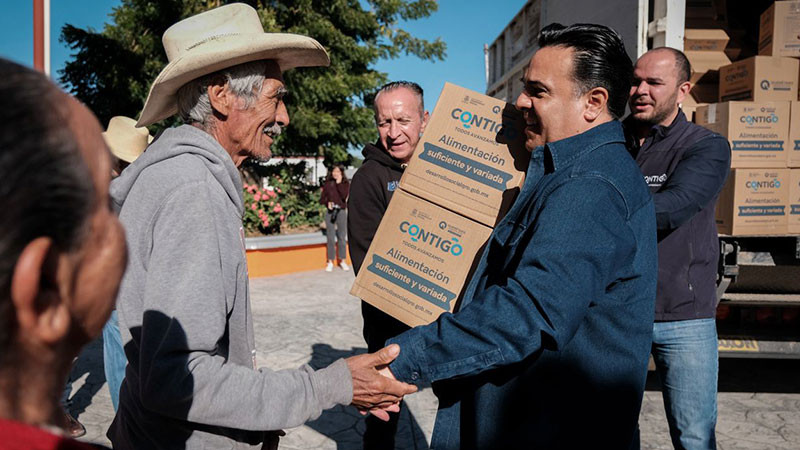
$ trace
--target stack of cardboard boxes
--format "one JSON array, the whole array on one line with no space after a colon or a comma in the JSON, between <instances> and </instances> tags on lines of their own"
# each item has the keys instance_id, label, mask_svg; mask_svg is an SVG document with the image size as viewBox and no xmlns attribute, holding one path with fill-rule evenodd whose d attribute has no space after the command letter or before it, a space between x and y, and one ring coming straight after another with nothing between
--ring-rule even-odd
<instances>
[{"instance_id":1,"label":"stack of cardboard boxes","mask_svg":"<svg viewBox=\"0 0 800 450\"><path fill-rule=\"evenodd\" d=\"M690 77L692 88L691 92L685 99L681 106L688 120L692 120L697 107L716 102L718 97L719 73L719 68L731 63L725 52L729 39L727 33L721 29L685 29L684 51L691 64L692 70Z\"/></svg>"},{"instance_id":2,"label":"stack of cardboard boxes","mask_svg":"<svg viewBox=\"0 0 800 450\"><path fill-rule=\"evenodd\" d=\"M530 155L524 148L524 119L511 104L447 83L440 96L432 116L381 222L350 293L411 326L431 323L443 312L455 310L465 285L495 225L510 207L523 182Z\"/></svg>"},{"instance_id":3,"label":"stack of cardboard boxes","mask_svg":"<svg viewBox=\"0 0 800 450\"><path fill-rule=\"evenodd\" d=\"M800 103L798 99L798 79L800 72L800 38L800 1L777 1L761 17L759 55L737 61L719 68L718 102L697 107L694 121L728 138L732 149L731 172L717 204L717 223L720 234L749 235L779 235L800 233Z\"/></svg>"}]
</instances>

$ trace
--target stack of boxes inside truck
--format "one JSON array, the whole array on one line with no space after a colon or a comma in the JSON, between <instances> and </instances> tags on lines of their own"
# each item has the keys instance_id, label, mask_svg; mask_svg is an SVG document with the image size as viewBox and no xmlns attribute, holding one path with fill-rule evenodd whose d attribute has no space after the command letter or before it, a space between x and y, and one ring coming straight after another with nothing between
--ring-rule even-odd
<instances>
[{"instance_id":1,"label":"stack of boxes inside truck","mask_svg":"<svg viewBox=\"0 0 800 450\"><path fill-rule=\"evenodd\" d=\"M731 172L717 204L716 220L720 234L737 235L773 235L800 234L800 104L798 96L798 78L800 74L800 13L800 1L777 1L761 15L758 50L758 55L748 57L720 67L718 75L718 95L716 101L696 107L694 122L728 138L732 149ZM687 43L691 33L687 29Z\"/></svg>"},{"instance_id":2,"label":"stack of boxes inside truck","mask_svg":"<svg viewBox=\"0 0 800 450\"><path fill-rule=\"evenodd\" d=\"M455 310L466 283L494 227L512 204L523 182L530 155L524 147L524 119L512 104L446 83L423 135L382 220L350 293L411 326L431 323L443 312Z\"/></svg>"},{"instance_id":3,"label":"stack of boxes inside truck","mask_svg":"<svg viewBox=\"0 0 800 450\"><path fill-rule=\"evenodd\" d=\"M686 27L684 35L684 52L691 63L692 71L690 78L692 90L681 105L682 109L688 120L692 120L697 107L716 102L718 98L719 68L730 63L732 47L724 19L724 5L717 1L700 2L687 2L686 9Z\"/></svg>"}]
</instances>

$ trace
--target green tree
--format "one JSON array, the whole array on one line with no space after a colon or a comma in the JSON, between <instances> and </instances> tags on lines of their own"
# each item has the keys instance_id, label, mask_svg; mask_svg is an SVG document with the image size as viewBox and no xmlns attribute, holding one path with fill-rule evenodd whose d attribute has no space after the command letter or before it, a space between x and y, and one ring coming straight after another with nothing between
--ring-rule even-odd
<instances>
[{"instance_id":1,"label":"green tree","mask_svg":"<svg viewBox=\"0 0 800 450\"><path fill-rule=\"evenodd\" d=\"M438 6L435 0L253 0L245 2L257 9L266 32L291 32L314 37L328 50L331 60L330 68L304 68L287 72L285 80L290 93L288 102L291 124L273 145L275 155L324 156L326 163L351 162L347 149L377 139L370 104L374 90L387 81L386 74L375 70L373 66L380 58L394 58L403 53L428 60L442 60L445 55L445 44L439 39L432 41L416 38L400 27L400 21L424 18L436 11ZM167 62L160 39L167 28L181 19L225 3L219 0L122 0L122 4L111 13L112 22L101 31L85 30L66 24L59 39L72 49L74 57L60 73L60 81L77 97L89 106L105 125L114 114L137 117L146 98L150 84ZM175 124L178 119L173 118L150 127L152 133Z\"/></svg>"}]
</instances>

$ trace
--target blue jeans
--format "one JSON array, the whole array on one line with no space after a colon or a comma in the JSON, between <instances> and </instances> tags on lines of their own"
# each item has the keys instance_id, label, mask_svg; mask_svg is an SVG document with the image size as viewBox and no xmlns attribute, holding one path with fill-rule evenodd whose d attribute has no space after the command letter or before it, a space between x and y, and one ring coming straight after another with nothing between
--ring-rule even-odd
<instances>
[{"instance_id":1,"label":"blue jeans","mask_svg":"<svg viewBox=\"0 0 800 450\"><path fill-rule=\"evenodd\" d=\"M127 362L126 356L124 352L118 321L117 311L115 309L102 330L103 341L104 370L109 389L113 407L116 413L118 408L120 387L125 374L125 370Z\"/></svg>"},{"instance_id":2,"label":"blue jeans","mask_svg":"<svg viewBox=\"0 0 800 450\"><path fill-rule=\"evenodd\" d=\"M715 430L717 411L718 352L718 345L715 319L697 319L691 320L654 323L652 353L662 386L664 401L672 442L675 449L716 449Z\"/></svg>"}]
</instances>

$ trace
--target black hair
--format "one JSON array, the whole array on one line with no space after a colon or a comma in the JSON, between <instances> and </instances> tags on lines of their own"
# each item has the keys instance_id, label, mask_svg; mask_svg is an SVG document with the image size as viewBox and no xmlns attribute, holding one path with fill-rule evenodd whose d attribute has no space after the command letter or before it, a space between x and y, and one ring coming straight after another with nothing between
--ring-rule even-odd
<instances>
[{"instance_id":1,"label":"black hair","mask_svg":"<svg viewBox=\"0 0 800 450\"><path fill-rule=\"evenodd\" d=\"M90 172L80 152L73 133L69 128L65 96L45 75L0 57L0 97L3 103L0 109L0 205L0 309L0 355L6 355L16 326L10 292L12 274L22 250L33 240L40 237L50 237L58 251L69 251L78 247L84 237L94 197L94 188Z\"/></svg>"},{"instance_id":2,"label":"black hair","mask_svg":"<svg viewBox=\"0 0 800 450\"><path fill-rule=\"evenodd\" d=\"M691 65L687 57L682 51L669 47L659 47L650 51L667 51L672 54L675 59L677 78L677 84L679 85L690 80L691 70Z\"/></svg>"},{"instance_id":3,"label":"black hair","mask_svg":"<svg viewBox=\"0 0 800 450\"><path fill-rule=\"evenodd\" d=\"M424 115L424 92L421 86L414 82L402 80L400 81L394 81L383 85L377 90L373 98L373 108L377 115L377 108L376 103L380 94L402 88L406 88L412 91L419 99L419 108L420 116Z\"/></svg>"},{"instance_id":4,"label":"black hair","mask_svg":"<svg viewBox=\"0 0 800 450\"><path fill-rule=\"evenodd\" d=\"M618 33L609 27L593 24L578 24L566 26L556 23L543 27L538 38L539 48L561 46L573 49L573 77L581 95L596 87L605 88L609 93L608 106L609 111L616 120L624 115L630 89L633 72L632 62L625 49L622 39Z\"/></svg>"},{"instance_id":5,"label":"black hair","mask_svg":"<svg viewBox=\"0 0 800 450\"><path fill-rule=\"evenodd\" d=\"M326 176L325 181L333 181L333 171L335 168L339 168L341 172L342 176L342 182L349 182L345 172L345 166L342 164L333 164L328 171Z\"/></svg>"}]
</instances>

